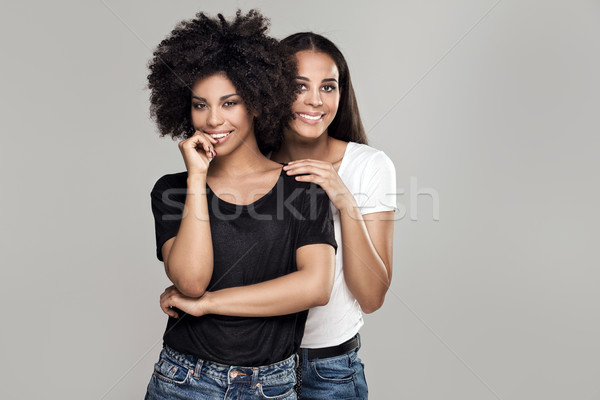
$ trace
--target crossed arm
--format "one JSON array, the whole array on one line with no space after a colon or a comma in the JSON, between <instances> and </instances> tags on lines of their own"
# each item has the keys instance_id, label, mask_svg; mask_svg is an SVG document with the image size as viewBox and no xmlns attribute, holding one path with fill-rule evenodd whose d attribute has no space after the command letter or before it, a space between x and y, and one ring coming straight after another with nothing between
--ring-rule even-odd
<instances>
[{"instance_id":1,"label":"crossed arm","mask_svg":"<svg viewBox=\"0 0 600 400\"><path fill-rule=\"evenodd\" d=\"M189 296L183 293L175 286L168 287L161 296L161 307L165 313L173 317L178 318L177 312L171 307L175 307L191 315L198 316L213 314L246 317L264 317L291 314L328 303L334 279L335 254L333 247L327 244L311 244L296 249L297 271L271 280L251 285L223 289L212 292L207 290L201 297Z\"/></svg>"}]
</instances>

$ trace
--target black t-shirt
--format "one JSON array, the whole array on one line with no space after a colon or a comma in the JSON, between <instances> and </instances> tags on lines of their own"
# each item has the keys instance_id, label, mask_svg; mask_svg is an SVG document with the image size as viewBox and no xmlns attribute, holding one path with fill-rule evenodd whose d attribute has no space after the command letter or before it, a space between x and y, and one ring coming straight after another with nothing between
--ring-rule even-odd
<instances>
[{"instance_id":1,"label":"black t-shirt","mask_svg":"<svg viewBox=\"0 0 600 400\"><path fill-rule=\"evenodd\" d=\"M207 196L214 257L213 274L207 290L214 291L225 288L249 285L273 279L296 271L296 249L307 244L326 243L336 247L329 199L323 190L315 185L297 181L283 172L270 192L250 205L240 206L220 200L207 185ZM274 317L236 317L213 315L198 317L180 314L180 319L169 318L163 339L165 344L182 353L195 355L203 359L230 365L257 366L270 364L285 359L298 350L302 337L308 311ZM187 172L164 175L156 182L151 194L156 233L157 257L163 262L161 248L167 240L177 235L185 202L187 182Z\"/></svg>"}]
</instances>

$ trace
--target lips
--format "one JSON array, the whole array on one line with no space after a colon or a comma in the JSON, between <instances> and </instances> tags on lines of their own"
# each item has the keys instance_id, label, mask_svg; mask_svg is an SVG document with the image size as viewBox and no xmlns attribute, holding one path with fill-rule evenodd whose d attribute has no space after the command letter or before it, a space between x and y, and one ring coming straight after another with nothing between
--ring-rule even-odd
<instances>
[{"instance_id":1,"label":"lips","mask_svg":"<svg viewBox=\"0 0 600 400\"><path fill-rule=\"evenodd\" d=\"M230 135L233 131L234 130L229 130L231 131L205 131L205 133L209 134L213 139L217 140L217 144L220 144L224 142Z\"/></svg>"},{"instance_id":2,"label":"lips","mask_svg":"<svg viewBox=\"0 0 600 400\"><path fill-rule=\"evenodd\" d=\"M316 124L320 122L326 114L319 112L297 112L294 114L298 117L297 118L306 123L311 124Z\"/></svg>"}]
</instances>

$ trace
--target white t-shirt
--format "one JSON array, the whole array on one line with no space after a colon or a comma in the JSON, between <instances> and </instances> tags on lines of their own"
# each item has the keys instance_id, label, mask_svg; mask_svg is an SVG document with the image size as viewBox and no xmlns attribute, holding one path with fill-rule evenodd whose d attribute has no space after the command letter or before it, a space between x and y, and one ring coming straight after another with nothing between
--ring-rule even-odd
<instances>
[{"instance_id":1,"label":"white t-shirt","mask_svg":"<svg viewBox=\"0 0 600 400\"><path fill-rule=\"evenodd\" d=\"M360 306L348 288L344 279L342 242L339 210L332 206L335 231L335 237L337 244L335 279L328 305L310 308L301 347L308 348L320 348L338 345L353 337L364 323ZM338 171L340 177L349 190L354 196L362 214L396 210L396 178L394 165L384 152L375 149L366 145L349 142Z\"/></svg>"}]
</instances>

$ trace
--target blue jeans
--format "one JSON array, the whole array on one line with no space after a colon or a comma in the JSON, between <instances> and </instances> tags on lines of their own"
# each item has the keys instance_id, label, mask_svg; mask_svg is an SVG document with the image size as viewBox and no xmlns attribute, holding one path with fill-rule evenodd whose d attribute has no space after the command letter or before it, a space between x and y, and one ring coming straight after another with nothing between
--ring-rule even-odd
<instances>
[{"instance_id":1,"label":"blue jeans","mask_svg":"<svg viewBox=\"0 0 600 400\"><path fill-rule=\"evenodd\" d=\"M322 400L326 399L345 400L364 400L368 399L368 389L364 372L364 366L357 354L360 347L360 334L359 337L359 345L356 349L342 355L328 358L312 359L307 358L307 349L301 349L302 365L302 382L300 396L302 400Z\"/></svg>"},{"instance_id":2,"label":"blue jeans","mask_svg":"<svg viewBox=\"0 0 600 400\"><path fill-rule=\"evenodd\" d=\"M166 345L160 353L159 361L154 365L154 371L147 389L145 400L187 399L226 400L266 399L287 400L296 400L297 396L293 388L296 381L295 372L295 356L269 366L253 367L229 366L199 359L195 356L182 354L170 348Z\"/></svg>"}]
</instances>

